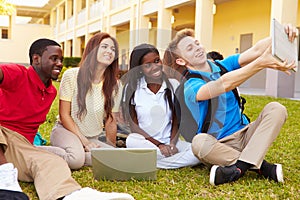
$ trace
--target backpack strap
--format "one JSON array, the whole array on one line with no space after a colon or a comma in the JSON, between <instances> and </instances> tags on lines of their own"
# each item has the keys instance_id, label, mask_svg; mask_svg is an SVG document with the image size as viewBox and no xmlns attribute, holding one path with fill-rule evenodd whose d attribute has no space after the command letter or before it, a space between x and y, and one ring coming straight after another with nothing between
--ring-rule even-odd
<instances>
[{"instance_id":1,"label":"backpack strap","mask_svg":"<svg viewBox=\"0 0 300 200\"><path fill-rule=\"evenodd\" d=\"M207 133L213 123L213 122L217 123L220 128L222 126L222 122L221 122L217 119L214 117L218 107L218 97L215 97L211 99L206 100L208 101L208 109L200 132ZM197 74L191 73L187 70L186 69L183 73L183 85L188 79L193 78L199 78L205 81L205 82L209 82L210 80L200 74ZM214 133L209 133L211 134L215 136Z\"/></svg>"},{"instance_id":2,"label":"backpack strap","mask_svg":"<svg viewBox=\"0 0 300 200\"><path fill-rule=\"evenodd\" d=\"M240 95L237 88L234 88L232 91L237 101L241 111L241 114L245 116L247 118L248 122L250 122L250 118L246 115L243 113L245 108L246 99L244 97L240 96ZM218 62L215 62L215 64L219 67L221 71L220 72L221 76L229 71L223 66L223 65Z\"/></svg>"}]
</instances>

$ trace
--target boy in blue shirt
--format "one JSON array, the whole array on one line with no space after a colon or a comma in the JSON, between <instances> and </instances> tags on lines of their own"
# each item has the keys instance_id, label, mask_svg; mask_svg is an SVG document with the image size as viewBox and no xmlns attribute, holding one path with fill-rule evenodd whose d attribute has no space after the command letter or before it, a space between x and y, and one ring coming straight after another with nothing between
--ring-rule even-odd
<instances>
[{"instance_id":1,"label":"boy in blue shirt","mask_svg":"<svg viewBox=\"0 0 300 200\"><path fill-rule=\"evenodd\" d=\"M258 42L251 48L240 54L234 55L219 61L215 61L222 65L229 72L221 76L220 73L220 67L207 59L205 49L194 37L193 30L186 29L177 33L175 37L169 45L164 56L164 63L179 71L186 68L190 74L199 74L209 81L198 78L190 78L184 84L184 96L185 102L198 125L198 134L193 138L192 145L194 154L204 163L211 167L210 178L211 185L217 185L234 181L243 176L245 172L251 168L261 174L266 178L279 182L283 182L283 177L282 166L279 164L271 164L264 160L265 154L270 146L276 138L287 117L287 112L284 106L276 102L268 103L258 117L253 123L249 124L244 115L241 113L239 104L231 90L237 87L254 75L265 68L269 68L281 71L287 74L295 67L295 62L289 63L285 62L281 62L274 58L271 53L271 38L266 38ZM218 103L214 116L207 133L201 133L202 128L208 108L208 100L217 97ZM293 41L297 34L296 28L289 25L285 27L289 40Z\"/></svg>"}]
</instances>

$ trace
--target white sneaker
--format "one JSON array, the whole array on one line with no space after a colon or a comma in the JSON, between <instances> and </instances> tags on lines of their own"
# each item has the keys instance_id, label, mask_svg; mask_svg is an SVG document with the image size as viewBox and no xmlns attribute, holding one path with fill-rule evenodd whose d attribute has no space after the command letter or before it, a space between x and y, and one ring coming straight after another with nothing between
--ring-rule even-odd
<instances>
[{"instance_id":1,"label":"white sneaker","mask_svg":"<svg viewBox=\"0 0 300 200\"><path fill-rule=\"evenodd\" d=\"M96 190L86 187L85 187L70 194L66 196L65 196L63 200L134 200L134 199L130 194L124 193L116 193L114 192L110 193L104 192L100 192Z\"/></svg>"},{"instance_id":2,"label":"white sneaker","mask_svg":"<svg viewBox=\"0 0 300 200\"><path fill-rule=\"evenodd\" d=\"M15 169L12 163L7 163L5 164L0 165L0 189L16 191L22 192L22 190L18 182L18 171L16 167Z\"/></svg>"}]
</instances>

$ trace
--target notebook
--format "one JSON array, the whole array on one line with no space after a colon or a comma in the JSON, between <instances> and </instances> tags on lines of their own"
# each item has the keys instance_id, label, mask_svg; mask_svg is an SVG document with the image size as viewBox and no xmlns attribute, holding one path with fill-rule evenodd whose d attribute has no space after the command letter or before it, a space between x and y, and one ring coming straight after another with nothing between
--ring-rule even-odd
<instances>
[{"instance_id":1,"label":"notebook","mask_svg":"<svg viewBox=\"0 0 300 200\"><path fill-rule=\"evenodd\" d=\"M294 61L296 62L296 66L298 67L298 43L297 38L292 42L289 41L283 25L281 25L275 18L274 20L273 18L271 27L272 43L272 55L282 61L287 60L288 60L288 64ZM297 71L297 68L294 70Z\"/></svg>"},{"instance_id":2,"label":"notebook","mask_svg":"<svg viewBox=\"0 0 300 200\"><path fill-rule=\"evenodd\" d=\"M146 148L147 149L135 148L95 148L91 150L92 160L92 168L93 174L95 179L100 180L128 180L132 179L139 180L156 180L156 160L157 158L156 149Z\"/></svg>"}]
</instances>

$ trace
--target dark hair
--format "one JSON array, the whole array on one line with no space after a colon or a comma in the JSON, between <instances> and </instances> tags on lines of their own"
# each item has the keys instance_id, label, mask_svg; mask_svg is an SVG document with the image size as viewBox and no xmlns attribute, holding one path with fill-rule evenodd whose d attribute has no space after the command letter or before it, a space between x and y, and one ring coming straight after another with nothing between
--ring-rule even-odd
<instances>
[{"instance_id":1,"label":"dark hair","mask_svg":"<svg viewBox=\"0 0 300 200\"><path fill-rule=\"evenodd\" d=\"M135 47L132 52L130 56L130 69L132 69L136 67L141 66L143 58L145 55L152 52L158 54L159 56L159 52L158 49L154 46L150 44L143 43Z\"/></svg>"},{"instance_id":2,"label":"dark hair","mask_svg":"<svg viewBox=\"0 0 300 200\"><path fill-rule=\"evenodd\" d=\"M207 53L207 57L208 59L212 59L213 61L218 60L223 60L224 58L222 54L216 51L212 51Z\"/></svg>"},{"instance_id":3,"label":"dark hair","mask_svg":"<svg viewBox=\"0 0 300 200\"><path fill-rule=\"evenodd\" d=\"M43 52L47 49L47 46L57 46L61 47L61 45L54 41L49 39L43 38L42 38L33 42L30 47L29 51L30 65L32 65L33 59L32 60L33 54L36 54L42 56Z\"/></svg>"},{"instance_id":4,"label":"dark hair","mask_svg":"<svg viewBox=\"0 0 300 200\"><path fill-rule=\"evenodd\" d=\"M95 76L95 72L97 65L97 54L99 46L102 40L108 38L112 39L115 46L115 58L113 62L105 69L103 76L103 83L102 90L105 99L104 108L107 117L112 117L112 110L114 103L112 96L113 92L117 93L118 89L117 81L118 69L119 69L118 64L118 56L119 58L118 52L119 52L117 40L106 33L101 32L96 34L89 40L83 53L82 58L79 64L79 70L77 79L78 93L77 99L79 108L77 115L79 119L86 115L87 110L86 109L86 96L88 92L92 89L92 82Z\"/></svg>"},{"instance_id":5,"label":"dark hair","mask_svg":"<svg viewBox=\"0 0 300 200\"><path fill-rule=\"evenodd\" d=\"M132 111L129 109L131 108L130 103L131 101L134 97L137 86L144 75L141 68L144 56L149 53L153 52L159 55L159 52L156 47L150 44L143 43L135 47L131 53L130 58L130 71L126 74L125 85L122 100L123 98L122 105L122 109L124 117L127 121L130 120ZM168 101L170 109L173 111L174 107L172 99L173 88L167 77L163 71L162 75L162 79L166 82L167 87L165 95L165 99Z\"/></svg>"}]
</instances>

